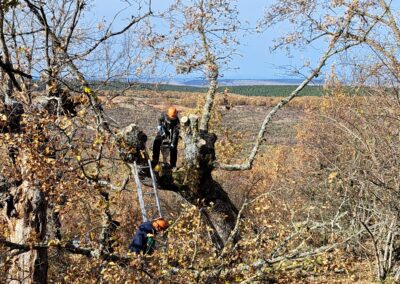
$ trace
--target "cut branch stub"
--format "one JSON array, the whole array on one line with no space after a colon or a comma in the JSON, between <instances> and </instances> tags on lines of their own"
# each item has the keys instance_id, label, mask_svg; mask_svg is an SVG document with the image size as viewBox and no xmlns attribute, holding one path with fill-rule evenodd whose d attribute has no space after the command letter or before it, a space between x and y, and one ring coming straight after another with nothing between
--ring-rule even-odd
<instances>
[{"instance_id":1,"label":"cut branch stub","mask_svg":"<svg viewBox=\"0 0 400 284\"><path fill-rule=\"evenodd\" d=\"M124 161L131 163L135 161L140 164L147 164L147 158L145 154L146 145L147 139L147 135L135 124L130 124L130 125L121 130L117 135L117 137L120 149L121 156Z\"/></svg>"},{"instance_id":2,"label":"cut branch stub","mask_svg":"<svg viewBox=\"0 0 400 284\"><path fill-rule=\"evenodd\" d=\"M185 168L187 169L194 168L201 169L201 171L207 171L211 172L213 168L213 164L215 160L215 153L214 144L217 138L215 134L199 131L199 117L195 115L191 115L188 117L183 117L181 121L182 127L184 131L183 136L185 147Z\"/></svg>"},{"instance_id":3,"label":"cut branch stub","mask_svg":"<svg viewBox=\"0 0 400 284\"><path fill-rule=\"evenodd\" d=\"M183 138L185 146L184 160L184 171L185 177L182 183L186 189L184 193L186 198L192 203L202 209L202 214L209 226L213 229L212 240L218 249L222 248L230 233L234 226L237 215L237 209L231 201L228 195L217 182L213 180L212 173L216 159L215 152L215 143L217 138L215 134L199 130L199 118L192 114L191 116L182 118Z\"/></svg>"},{"instance_id":4,"label":"cut branch stub","mask_svg":"<svg viewBox=\"0 0 400 284\"><path fill-rule=\"evenodd\" d=\"M199 139L198 134L198 117L193 115L192 114L189 118L185 117L182 120L182 124L184 132L183 136L185 147L185 167L188 168L195 166L197 166L197 159L199 155L199 149L197 146L197 140Z\"/></svg>"}]
</instances>

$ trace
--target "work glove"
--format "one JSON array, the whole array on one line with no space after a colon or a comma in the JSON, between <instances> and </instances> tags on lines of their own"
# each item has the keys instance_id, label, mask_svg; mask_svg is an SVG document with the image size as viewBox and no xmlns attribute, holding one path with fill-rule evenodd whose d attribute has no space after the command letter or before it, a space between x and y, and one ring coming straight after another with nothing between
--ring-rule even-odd
<instances>
[{"instance_id":1,"label":"work glove","mask_svg":"<svg viewBox=\"0 0 400 284\"><path fill-rule=\"evenodd\" d=\"M158 126L157 128L158 132L157 133L162 136L165 136L165 130L163 126Z\"/></svg>"},{"instance_id":2,"label":"work glove","mask_svg":"<svg viewBox=\"0 0 400 284\"><path fill-rule=\"evenodd\" d=\"M147 234L146 247L145 255L146 254L151 254L154 250L155 243L154 236L153 234Z\"/></svg>"}]
</instances>

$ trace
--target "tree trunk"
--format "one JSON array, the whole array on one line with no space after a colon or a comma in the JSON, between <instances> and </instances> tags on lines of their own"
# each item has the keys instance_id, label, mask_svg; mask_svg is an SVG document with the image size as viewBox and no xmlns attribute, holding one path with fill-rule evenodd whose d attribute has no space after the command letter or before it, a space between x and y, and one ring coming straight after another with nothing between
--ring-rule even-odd
<instances>
[{"instance_id":1,"label":"tree trunk","mask_svg":"<svg viewBox=\"0 0 400 284\"><path fill-rule=\"evenodd\" d=\"M202 212L204 217L208 223L214 230L212 237L214 244L220 249L223 247L235 225L238 211L230 199L228 195L217 182L213 180L212 173L216 159L215 154L215 143L217 139L216 135L205 131L199 130L199 120L197 116L192 115L188 118L186 117L182 118L183 136L185 146L184 159L184 173L180 180L176 178L176 182L181 182L184 188L184 195L188 201L197 206Z\"/></svg>"},{"instance_id":2,"label":"tree trunk","mask_svg":"<svg viewBox=\"0 0 400 284\"><path fill-rule=\"evenodd\" d=\"M29 182L29 177L33 174L29 168L21 167L21 173L22 181L19 185L3 182L3 195L6 195L3 199L3 214L8 224L9 236L9 241L18 244L42 243L46 241L47 211L47 203L44 193L36 186ZM47 283L48 257L47 248L40 248L22 253L20 250L12 250L8 265L9 266L7 278L10 283ZM21 165L27 165L29 155L23 151L19 153L21 159Z\"/></svg>"},{"instance_id":3,"label":"tree trunk","mask_svg":"<svg viewBox=\"0 0 400 284\"><path fill-rule=\"evenodd\" d=\"M168 190L173 191L179 194L190 203L198 207L207 223L214 231L211 236L213 242L219 250L223 247L235 225L238 212L236 208L231 201L228 195L217 182L213 180L212 175L216 158L214 145L217 138L215 134L210 134L204 131L199 130L199 120L197 116L183 117L181 121L183 130L182 134L185 146L184 155L184 167L172 174L170 169L163 169L161 174L158 178L157 183L160 190ZM145 134L135 125L130 125L118 134L121 149L120 153L123 159L128 163L135 161L139 164L147 165L147 159L141 154L145 148L146 138ZM138 173L142 176L150 175L145 171Z\"/></svg>"},{"instance_id":4,"label":"tree trunk","mask_svg":"<svg viewBox=\"0 0 400 284\"><path fill-rule=\"evenodd\" d=\"M6 212L10 213L7 217L10 234L9 238L11 242L19 244L40 243L45 241L46 231L46 214L47 204L44 195L41 191L30 186L27 182L23 182L20 186L11 189L10 193L13 203L9 202ZM48 257L47 248L28 251L24 253L16 253L10 260L11 267L9 268L8 279L11 283L47 283ZM14 208L9 208L11 205Z\"/></svg>"}]
</instances>

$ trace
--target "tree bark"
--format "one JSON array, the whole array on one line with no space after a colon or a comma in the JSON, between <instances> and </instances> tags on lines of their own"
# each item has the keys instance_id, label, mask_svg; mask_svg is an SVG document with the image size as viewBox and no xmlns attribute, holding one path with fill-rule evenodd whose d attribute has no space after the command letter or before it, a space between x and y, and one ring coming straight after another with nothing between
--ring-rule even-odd
<instances>
[{"instance_id":1,"label":"tree bark","mask_svg":"<svg viewBox=\"0 0 400 284\"><path fill-rule=\"evenodd\" d=\"M206 101L204 105L202 113L202 117L200 125L200 130L205 131L203 132L208 132L209 124L209 122L211 118L212 109L214 105L215 96L217 91L218 85L218 79L219 73L218 66L213 62L215 61L212 61L209 63L211 67L209 81L210 79L209 86L209 87L206 98Z\"/></svg>"},{"instance_id":2,"label":"tree bark","mask_svg":"<svg viewBox=\"0 0 400 284\"><path fill-rule=\"evenodd\" d=\"M217 139L216 135L205 131L199 130L199 117L192 115L191 116L182 118L183 138L185 146L184 159L184 169L183 174L180 179L176 176L174 181L181 184L181 190L184 190L183 196L190 202L198 207L202 212L204 218L214 231L211 237L214 243L218 249L222 249L235 225L236 220L238 213L237 209L221 186L213 179L212 174L216 158L215 155L215 143Z\"/></svg>"},{"instance_id":3,"label":"tree bark","mask_svg":"<svg viewBox=\"0 0 400 284\"><path fill-rule=\"evenodd\" d=\"M19 159L21 167L21 179L13 182L7 181L4 177L0 181L1 192L0 197L2 213L7 222L8 230L10 234L8 238L11 243L29 245L33 243L43 243L46 241L47 223L47 201L44 194L38 186L31 181L32 174L33 169L29 168L29 151L19 150L14 157ZM48 259L48 253L47 248L39 248L34 250L24 251L17 249L11 250L8 264L9 266L7 278L8 283L47 283Z\"/></svg>"},{"instance_id":4,"label":"tree bark","mask_svg":"<svg viewBox=\"0 0 400 284\"><path fill-rule=\"evenodd\" d=\"M9 241L19 244L28 244L32 242L44 242L46 235L46 218L47 204L43 192L36 188L31 186L28 182L25 181L18 187L11 188L10 195L12 202L8 202L7 208L4 212L8 221L8 226L10 233ZM39 248L37 249L21 253L17 249L10 259L10 266L8 274L8 279L9 283L47 283L48 257L47 248Z\"/></svg>"}]
</instances>

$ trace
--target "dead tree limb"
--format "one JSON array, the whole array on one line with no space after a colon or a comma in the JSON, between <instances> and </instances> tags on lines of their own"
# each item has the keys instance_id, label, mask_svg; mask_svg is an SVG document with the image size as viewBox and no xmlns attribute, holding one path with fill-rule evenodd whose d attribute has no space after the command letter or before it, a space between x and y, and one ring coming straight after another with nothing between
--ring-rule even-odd
<instances>
[{"instance_id":1,"label":"dead tree limb","mask_svg":"<svg viewBox=\"0 0 400 284\"><path fill-rule=\"evenodd\" d=\"M261 280L267 275L266 269L274 264L279 263L286 260L300 260L308 257L312 257L329 251L335 248L348 242L352 239L358 236L364 232L364 230L361 230L354 234L353 234L342 241L334 244L319 247L308 251L302 252L298 250L291 251L284 255L277 257L273 258L265 259L258 261L251 266L257 268L257 272L252 276L245 280L239 283L243 284L259 282Z\"/></svg>"},{"instance_id":2,"label":"dead tree limb","mask_svg":"<svg viewBox=\"0 0 400 284\"><path fill-rule=\"evenodd\" d=\"M48 249L52 247L74 254L81 255L85 256L89 258L99 258L108 261L112 261L123 262L128 263L133 257L118 255L120 254L105 253L101 254L99 250L94 249L90 248L85 248L74 245L72 241L63 242L59 244L46 243L26 244L20 244L8 241L0 237L0 245L7 248L11 250L18 250L20 254L34 250L39 250Z\"/></svg>"}]
</instances>

